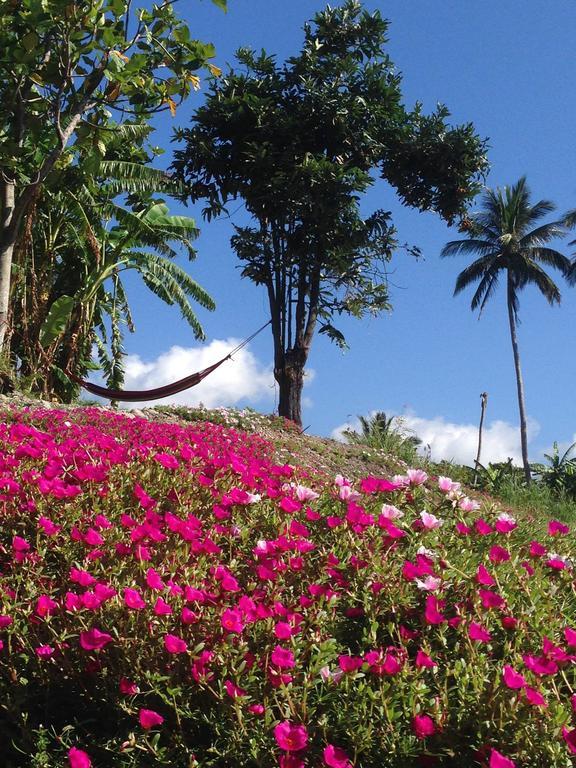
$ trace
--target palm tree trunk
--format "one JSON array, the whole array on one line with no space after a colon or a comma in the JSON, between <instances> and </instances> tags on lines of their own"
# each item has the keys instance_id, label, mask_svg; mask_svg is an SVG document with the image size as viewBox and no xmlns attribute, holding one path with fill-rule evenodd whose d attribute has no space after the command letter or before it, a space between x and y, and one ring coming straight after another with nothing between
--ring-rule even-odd
<instances>
[{"instance_id":1,"label":"palm tree trunk","mask_svg":"<svg viewBox=\"0 0 576 768\"><path fill-rule=\"evenodd\" d=\"M482 435L483 425L488 396L486 392L482 392L481 395L481 414L479 426L478 442L477 455L475 461L475 465L473 482L473 486L476 488L477 482L478 469L480 462L482 443Z\"/></svg>"},{"instance_id":2,"label":"palm tree trunk","mask_svg":"<svg viewBox=\"0 0 576 768\"><path fill-rule=\"evenodd\" d=\"M507 301L511 339L512 344L516 377L519 408L520 424L521 446L522 458L526 483L529 485L531 481L531 475L528 457L527 436L527 423L526 418L524 389L516 331L516 321L514 307L514 288L509 272L508 276Z\"/></svg>"}]
</instances>

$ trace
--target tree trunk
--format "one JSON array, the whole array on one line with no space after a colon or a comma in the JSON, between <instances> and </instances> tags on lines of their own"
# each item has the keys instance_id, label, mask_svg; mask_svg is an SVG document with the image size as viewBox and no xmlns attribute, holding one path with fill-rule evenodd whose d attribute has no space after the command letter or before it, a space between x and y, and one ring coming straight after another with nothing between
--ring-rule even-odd
<instances>
[{"instance_id":1,"label":"tree trunk","mask_svg":"<svg viewBox=\"0 0 576 768\"><path fill-rule=\"evenodd\" d=\"M476 487L477 483L477 479L478 469L480 462L482 443L482 435L483 425L488 396L486 392L480 394L481 400L481 414L479 426L478 445L477 454L474 466L475 467L474 471L473 486Z\"/></svg>"},{"instance_id":2,"label":"tree trunk","mask_svg":"<svg viewBox=\"0 0 576 768\"><path fill-rule=\"evenodd\" d=\"M0 355L3 351L8 328L12 264L17 232L14 226L15 210L15 184L11 182L4 182L1 187L2 193L2 198L0 202L1 210L0 233Z\"/></svg>"},{"instance_id":3,"label":"tree trunk","mask_svg":"<svg viewBox=\"0 0 576 768\"><path fill-rule=\"evenodd\" d=\"M527 423L525 409L525 402L524 389L516 331L516 325L513 301L514 289L509 274L508 279L507 300L511 339L512 344L516 377L520 422L521 448L525 478L528 485L531 483L531 472L528 457L527 434Z\"/></svg>"},{"instance_id":4,"label":"tree trunk","mask_svg":"<svg viewBox=\"0 0 576 768\"><path fill-rule=\"evenodd\" d=\"M278 414L302 427L301 401L304 379L304 370L308 354L306 350L299 348L286 350L283 360L279 366L275 366L274 375L279 387L279 397Z\"/></svg>"}]
</instances>

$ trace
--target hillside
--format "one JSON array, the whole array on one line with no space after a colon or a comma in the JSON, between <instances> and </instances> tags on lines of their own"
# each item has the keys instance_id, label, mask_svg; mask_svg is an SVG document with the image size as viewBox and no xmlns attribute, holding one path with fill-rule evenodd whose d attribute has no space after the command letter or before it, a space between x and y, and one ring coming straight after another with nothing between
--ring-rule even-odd
<instances>
[{"instance_id":1,"label":"hillside","mask_svg":"<svg viewBox=\"0 0 576 768\"><path fill-rule=\"evenodd\" d=\"M127 768L211 766L242 768L350 768L487 767L569 768L576 753L575 700L576 602L573 571L574 533L559 520L535 522L515 517L489 498L478 501L454 479L396 465L391 459L299 434L279 420L251 413L202 412L156 410L129 414L98 408L4 407L0 433L0 739L5 768Z\"/></svg>"}]
</instances>

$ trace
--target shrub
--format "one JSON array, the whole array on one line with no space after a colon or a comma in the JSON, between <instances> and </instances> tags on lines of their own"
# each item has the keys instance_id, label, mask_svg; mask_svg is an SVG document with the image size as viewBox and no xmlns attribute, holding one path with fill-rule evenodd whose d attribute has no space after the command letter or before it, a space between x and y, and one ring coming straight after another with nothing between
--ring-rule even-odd
<instances>
[{"instance_id":1,"label":"shrub","mask_svg":"<svg viewBox=\"0 0 576 768\"><path fill-rule=\"evenodd\" d=\"M569 767L576 748L574 717L576 618L573 565L574 538L567 526L553 520L541 537L492 506L480 510L453 481L414 470L388 480L367 476L354 488L341 474L328 484L308 469L274 464L267 442L209 422L182 427L88 409L82 412L34 411L7 414L0 428L0 591L0 740L4 767L128 768L210 766L406 768L412 766Z\"/></svg>"}]
</instances>

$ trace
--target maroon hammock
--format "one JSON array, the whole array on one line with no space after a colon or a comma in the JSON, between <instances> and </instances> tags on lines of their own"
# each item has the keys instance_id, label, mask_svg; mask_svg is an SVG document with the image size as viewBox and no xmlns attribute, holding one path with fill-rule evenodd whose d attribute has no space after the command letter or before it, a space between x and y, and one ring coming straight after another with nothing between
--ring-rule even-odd
<instances>
[{"instance_id":1,"label":"maroon hammock","mask_svg":"<svg viewBox=\"0 0 576 768\"><path fill-rule=\"evenodd\" d=\"M180 392L199 384L202 380L226 361L231 359L233 355L245 346L271 322L271 320L242 342L226 356L214 364L202 370L170 384L148 390L129 390L111 389L85 381L69 371L65 371L67 376L91 393L103 398L118 401L141 402L163 398Z\"/></svg>"}]
</instances>

